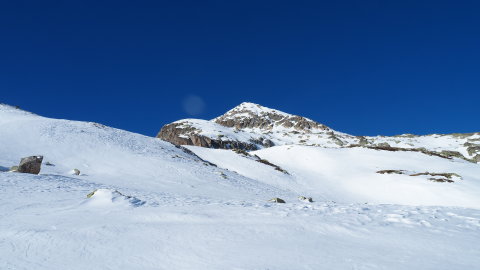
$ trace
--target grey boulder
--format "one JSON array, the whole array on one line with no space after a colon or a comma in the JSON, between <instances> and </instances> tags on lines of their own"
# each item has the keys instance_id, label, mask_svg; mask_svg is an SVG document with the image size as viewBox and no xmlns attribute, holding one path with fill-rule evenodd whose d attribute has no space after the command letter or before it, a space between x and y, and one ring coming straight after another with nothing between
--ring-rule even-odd
<instances>
[{"instance_id":1,"label":"grey boulder","mask_svg":"<svg viewBox=\"0 0 480 270\"><path fill-rule=\"evenodd\" d=\"M18 167L18 172L23 173L35 174L39 174L41 167L42 162L43 160L43 156L32 156L28 157L22 158Z\"/></svg>"}]
</instances>

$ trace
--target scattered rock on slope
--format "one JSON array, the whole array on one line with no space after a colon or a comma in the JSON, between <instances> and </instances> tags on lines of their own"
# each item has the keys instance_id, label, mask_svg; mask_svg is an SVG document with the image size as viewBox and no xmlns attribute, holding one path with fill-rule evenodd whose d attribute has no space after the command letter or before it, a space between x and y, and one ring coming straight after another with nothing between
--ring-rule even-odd
<instances>
[{"instance_id":1,"label":"scattered rock on slope","mask_svg":"<svg viewBox=\"0 0 480 270\"><path fill-rule=\"evenodd\" d=\"M375 173L382 174L404 174L407 172L404 170L380 170Z\"/></svg>"},{"instance_id":2,"label":"scattered rock on slope","mask_svg":"<svg viewBox=\"0 0 480 270\"><path fill-rule=\"evenodd\" d=\"M312 203L310 202L313 202L313 199L311 197L300 196L297 198L301 201L308 202Z\"/></svg>"},{"instance_id":3,"label":"scattered rock on slope","mask_svg":"<svg viewBox=\"0 0 480 270\"><path fill-rule=\"evenodd\" d=\"M383 174L402 174L412 176L431 176L428 180L436 182L444 182L453 183L455 179L456 180L462 180L462 178L459 174L455 173L433 173L429 172L413 173L408 173L407 171L403 170L381 170L376 172L376 173Z\"/></svg>"},{"instance_id":4,"label":"scattered rock on slope","mask_svg":"<svg viewBox=\"0 0 480 270\"><path fill-rule=\"evenodd\" d=\"M18 167L18 172L23 173L35 174L39 174L41 167L42 162L43 160L43 156L32 156L28 157L22 158Z\"/></svg>"},{"instance_id":5,"label":"scattered rock on slope","mask_svg":"<svg viewBox=\"0 0 480 270\"><path fill-rule=\"evenodd\" d=\"M269 202L282 203L286 203L285 200L278 198L273 198L269 200Z\"/></svg>"}]
</instances>

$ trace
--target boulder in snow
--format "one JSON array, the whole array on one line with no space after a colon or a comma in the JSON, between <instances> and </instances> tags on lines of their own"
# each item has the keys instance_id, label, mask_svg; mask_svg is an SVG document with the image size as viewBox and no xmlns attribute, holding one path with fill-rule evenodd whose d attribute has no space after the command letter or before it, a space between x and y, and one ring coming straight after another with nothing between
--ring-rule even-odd
<instances>
[{"instance_id":1,"label":"boulder in snow","mask_svg":"<svg viewBox=\"0 0 480 270\"><path fill-rule=\"evenodd\" d=\"M41 167L42 162L43 160L43 156L32 156L28 157L22 158L18 167L18 172L22 173L39 174Z\"/></svg>"}]
</instances>

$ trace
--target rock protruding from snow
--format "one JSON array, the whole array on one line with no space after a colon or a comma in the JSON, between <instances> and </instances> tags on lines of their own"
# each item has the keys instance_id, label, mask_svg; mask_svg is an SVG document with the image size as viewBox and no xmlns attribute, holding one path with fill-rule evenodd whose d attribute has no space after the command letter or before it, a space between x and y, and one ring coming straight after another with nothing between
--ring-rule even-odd
<instances>
[{"instance_id":1,"label":"rock protruding from snow","mask_svg":"<svg viewBox=\"0 0 480 270\"><path fill-rule=\"evenodd\" d=\"M310 197L300 196L298 198L300 201L312 203L313 201L314 200Z\"/></svg>"},{"instance_id":2,"label":"rock protruding from snow","mask_svg":"<svg viewBox=\"0 0 480 270\"><path fill-rule=\"evenodd\" d=\"M234 148L236 149L255 150L259 148L252 142L246 142L236 139L222 139L222 136L218 135L212 138L212 137L202 134L203 130L202 128L185 121L177 122L163 126L157 137L164 140L172 143L176 145L191 145L212 148L230 149ZM211 125L215 123L207 123Z\"/></svg>"},{"instance_id":3,"label":"rock protruding from snow","mask_svg":"<svg viewBox=\"0 0 480 270\"><path fill-rule=\"evenodd\" d=\"M280 198L273 198L269 200L269 202L280 203L286 203L285 200L284 200Z\"/></svg>"},{"instance_id":4,"label":"rock protruding from snow","mask_svg":"<svg viewBox=\"0 0 480 270\"><path fill-rule=\"evenodd\" d=\"M41 165L43 160L43 156L31 156L23 158L22 158L18 167L18 172L23 173L35 174L39 174L39 173L41 169Z\"/></svg>"},{"instance_id":5,"label":"rock protruding from snow","mask_svg":"<svg viewBox=\"0 0 480 270\"><path fill-rule=\"evenodd\" d=\"M235 128L240 130L245 129L259 129L265 131L271 131L277 127L289 130L293 130L304 133L309 133L317 131L325 131L330 130L327 126L303 117L289 114L276 110L264 107L260 105L246 102L244 102L221 116L214 119L214 122L223 126L228 127Z\"/></svg>"}]
</instances>

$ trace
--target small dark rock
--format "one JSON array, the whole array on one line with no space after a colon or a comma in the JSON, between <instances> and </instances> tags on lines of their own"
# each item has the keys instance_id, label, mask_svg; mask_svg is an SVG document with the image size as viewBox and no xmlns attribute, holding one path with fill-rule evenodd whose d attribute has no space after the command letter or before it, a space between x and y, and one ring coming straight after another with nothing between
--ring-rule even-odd
<instances>
[{"instance_id":1,"label":"small dark rock","mask_svg":"<svg viewBox=\"0 0 480 270\"><path fill-rule=\"evenodd\" d=\"M312 203L310 202L313 202L313 199L310 197L300 196L298 197L300 201L308 202Z\"/></svg>"},{"instance_id":2,"label":"small dark rock","mask_svg":"<svg viewBox=\"0 0 480 270\"><path fill-rule=\"evenodd\" d=\"M285 200L278 198L273 198L269 200L269 202L282 203L286 203Z\"/></svg>"},{"instance_id":3,"label":"small dark rock","mask_svg":"<svg viewBox=\"0 0 480 270\"><path fill-rule=\"evenodd\" d=\"M379 170L381 171L377 171L376 173L381 174L405 174L405 171L403 170Z\"/></svg>"}]
</instances>

